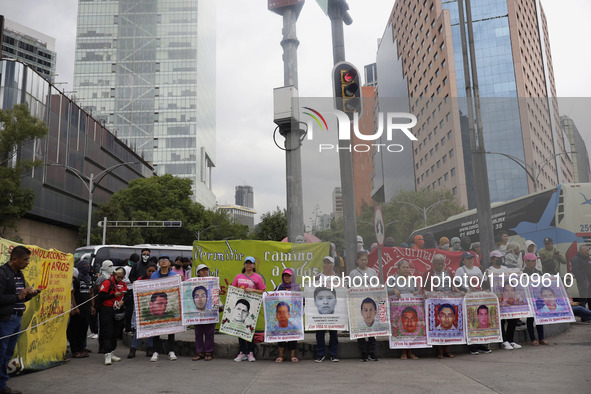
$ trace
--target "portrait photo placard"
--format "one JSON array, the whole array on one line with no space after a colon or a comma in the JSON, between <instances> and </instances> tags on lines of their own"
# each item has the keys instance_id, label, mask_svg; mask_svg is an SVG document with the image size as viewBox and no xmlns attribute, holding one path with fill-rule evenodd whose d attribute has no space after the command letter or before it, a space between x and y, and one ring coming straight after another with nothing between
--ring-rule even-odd
<instances>
[{"instance_id":1,"label":"portrait photo placard","mask_svg":"<svg viewBox=\"0 0 591 394\"><path fill-rule=\"evenodd\" d=\"M289 291L273 291L264 294L263 299L265 322L265 342L276 342L304 340L303 319L303 292Z\"/></svg>"},{"instance_id":2,"label":"portrait photo placard","mask_svg":"<svg viewBox=\"0 0 591 394\"><path fill-rule=\"evenodd\" d=\"M235 287L229 286L223 313L223 316L219 332L238 337L252 342L262 302L262 295L254 292L247 293L245 290Z\"/></svg>"},{"instance_id":3,"label":"portrait photo placard","mask_svg":"<svg viewBox=\"0 0 591 394\"><path fill-rule=\"evenodd\" d=\"M425 314L425 300L421 297L414 297L398 298L392 295L389 299L391 326L391 330L392 334L389 340L389 346L391 349L402 348L424 348L431 347L427 342L427 338Z\"/></svg>"},{"instance_id":4,"label":"portrait photo placard","mask_svg":"<svg viewBox=\"0 0 591 394\"><path fill-rule=\"evenodd\" d=\"M529 287L530 298L529 299L534 316L535 324L552 324L566 322L575 322L574 314L570 305L570 301L567 293L563 286L562 281L554 277L546 278L546 283L541 283L537 287L530 280Z\"/></svg>"},{"instance_id":5,"label":"portrait photo placard","mask_svg":"<svg viewBox=\"0 0 591 394\"><path fill-rule=\"evenodd\" d=\"M499 305L498 299L494 293L486 291L480 292L468 292L464 298L464 309L466 312L465 326L466 334L466 340L468 345L475 344L482 344L498 342L503 342L502 338L500 322Z\"/></svg>"},{"instance_id":6,"label":"portrait photo placard","mask_svg":"<svg viewBox=\"0 0 591 394\"><path fill-rule=\"evenodd\" d=\"M349 305L349 316L350 338L354 339L379 336L390 336L390 321L389 314L387 289L380 287L363 287L361 288L352 288L348 289Z\"/></svg>"},{"instance_id":7,"label":"portrait photo placard","mask_svg":"<svg viewBox=\"0 0 591 394\"><path fill-rule=\"evenodd\" d=\"M528 288L523 286L517 281L510 282L505 277L503 281L499 275L495 275L492 281L491 289L495 294L499 300L500 316L501 319L523 318L533 316L530 305L528 300L529 296ZM517 286L512 286L513 283Z\"/></svg>"},{"instance_id":8,"label":"portrait photo placard","mask_svg":"<svg viewBox=\"0 0 591 394\"><path fill-rule=\"evenodd\" d=\"M349 326L348 323L348 304L347 289L342 287L337 287L332 290L326 287L304 287L305 305L305 331L326 330L347 330Z\"/></svg>"},{"instance_id":9,"label":"portrait photo placard","mask_svg":"<svg viewBox=\"0 0 591 394\"><path fill-rule=\"evenodd\" d=\"M430 294L430 297L425 302L425 310L427 317L427 340L429 345L440 345L465 344L466 342L464 335L464 320L463 297L459 296L450 296L445 293L442 296L435 292Z\"/></svg>"},{"instance_id":10,"label":"portrait photo placard","mask_svg":"<svg viewBox=\"0 0 591 394\"><path fill-rule=\"evenodd\" d=\"M178 274L157 279L141 280L134 282L134 295L136 319L137 338L143 338L168 334L184 331L181 313L181 299L180 288L181 278Z\"/></svg>"},{"instance_id":11,"label":"portrait photo placard","mask_svg":"<svg viewBox=\"0 0 591 394\"><path fill-rule=\"evenodd\" d=\"M219 277L195 277L182 282L182 316L184 325L219 323L219 309L220 305L219 290Z\"/></svg>"}]
</instances>

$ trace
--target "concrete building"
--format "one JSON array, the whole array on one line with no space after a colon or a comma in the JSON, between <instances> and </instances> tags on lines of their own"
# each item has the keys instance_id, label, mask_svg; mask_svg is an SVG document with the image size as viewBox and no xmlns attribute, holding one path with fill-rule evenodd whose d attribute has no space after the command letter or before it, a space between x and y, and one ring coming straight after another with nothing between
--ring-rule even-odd
<instances>
[{"instance_id":1,"label":"concrete building","mask_svg":"<svg viewBox=\"0 0 591 394\"><path fill-rule=\"evenodd\" d=\"M151 177L154 169L123 142L54 86L25 64L9 60L0 60L0 108L6 110L17 104L26 104L34 116L44 121L48 127L48 135L44 138L27 142L20 147L16 156L23 160L40 160L43 164L23 172L22 187L33 190L35 194L34 206L18 224L17 232L5 234L7 238L18 236L25 243L72 253L78 245L80 226L87 223L89 193L86 185L81 179L87 179L92 174L96 175L93 196L93 206L108 202L112 194L127 186L129 182L140 177Z\"/></svg>"},{"instance_id":2,"label":"concrete building","mask_svg":"<svg viewBox=\"0 0 591 394\"><path fill-rule=\"evenodd\" d=\"M215 114L215 28L216 20L214 0L111 0L79 0L74 85L82 105L98 119L105 121L107 126L151 163L159 175L168 174L191 179L194 199L208 208L215 207L215 197L212 191L212 169L215 165L216 131Z\"/></svg>"},{"instance_id":3,"label":"concrete building","mask_svg":"<svg viewBox=\"0 0 591 394\"><path fill-rule=\"evenodd\" d=\"M42 33L7 19L0 15L0 28L1 58L17 60L26 64L33 70L37 72L50 82L54 82L54 77L56 73L56 62L55 39Z\"/></svg>"},{"instance_id":4,"label":"concrete building","mask_svg":"<svg viewBox=\"0 0 591 394\"><path fill-rule=\"evenodd\" d=\"M343 204L341 187L335 187L332 194L332 201L333 209L332 216L336 219L338 220L343 218Z\"/></svg>"},{"instance_id":5,"label":"concrete building","mask_svg":"<svg viewBox=\"0 0 591 394\"><path fill-rule=\"evenodd\" d=\"M229 217L233 219L235 223L243 224L248 226L251 231L254 227L254 218L257 212L253 209L242 206L234 205L223 205L217 207L218 210L228 212Z\"/></svg>"},{"instance_id":6,"label":"concrete building","mask_svg":"<svg viewBox=\"0 0 591 394\"><path fill-rule=\"evenodd\" d=\"M492 0L488 1L472 1L472 19L480 101L480 113L486 150L512 156L517 160L542 169L538 178L541 188L551 187L559 183L573 181L572 164L564 143L565 138L560 126L546 21L539 0ZM417 116L418 122L412 133L419 139L412 144L415 189L450 189L455 194L458 203L472 209L475 205L467 109L460 22L457 3L438 0L399 0L395 3L387 28L392 30L392 35L385 34L380 46L386 45L396 50L395 57L402 65L402 75L395 75L395 87L407 79L405 95L384 87L381 82L388 70L382 68L378 57L378 94L380 98L408 96L410 112ZM500 154L488 154L487 162L491 201L505 201L534 191L533 182L516 162Z\"/></svg>"},{"instance_id":7,"label":"concrete building","mask_svg":"<svg viewBox=\"0 0 591 394\"><path fill-rule=\"evenodd\" d=\"M235 186L235 205L241 206L253 209L254 207L254 196L253 187L245 185Z\"/></svg>"},{"instance_id":8,"label":"concrete building","mask_svg":"<svg viewBox=\"0 0 591 394\"><path fill-rule=\"evenodd\" d=\"M588 152L586 145L574 122L570 117L563 115L560 118L562 128L568 137L570 145L570 152L576 152L572 154L574 182L579 183L590 182L591 176L591 171Z\"/></svg>"}]
</instances>

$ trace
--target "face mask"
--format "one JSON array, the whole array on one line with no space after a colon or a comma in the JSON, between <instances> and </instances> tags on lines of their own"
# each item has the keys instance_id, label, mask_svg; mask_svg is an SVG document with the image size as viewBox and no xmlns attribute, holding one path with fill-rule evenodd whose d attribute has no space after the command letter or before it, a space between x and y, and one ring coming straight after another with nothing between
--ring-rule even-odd
<instances>
[{"instance_id":1,"label":"face mask","mask_svg":"<svg viewBox=\"0 0 591 394\"><path fill-rule=\"evenodd\" d=\"M449 248L449 244L444 244L439 247L443 250L448 250Z\"/></svg>"},{"instance_id":2,"label":"face mask","mask_svg":"<svg viewBox=\"0 0 591 394\"><path fill-rule=\"evenodd\" d=\"M142 255L142 258L143 262L147 262L150 257L149 255Z\"/></svg>"}]
</instances>

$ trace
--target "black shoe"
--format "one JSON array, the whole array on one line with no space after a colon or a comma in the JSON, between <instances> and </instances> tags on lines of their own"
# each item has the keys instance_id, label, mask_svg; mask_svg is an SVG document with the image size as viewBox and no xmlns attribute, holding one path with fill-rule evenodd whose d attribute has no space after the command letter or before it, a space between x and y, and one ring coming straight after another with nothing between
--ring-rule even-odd
<instances>
[{"instance_id":1,"label":"black shoe","mask_svg":"<svg viewBox=\"0 0 591 394\"><path fill-rule=\"evenodd\" d=\"M315 360L315 362L320 363L324 361L325 357L324 355L322 356L317 356Z\"/></svg>"},{"instance_id":2,"label":"black shoe","mask_svg":"<svg viewBox=\"0 0 591 394\"><path fill-rule=\"evenodd\" d=\"M128 360L129 359L135 358L136 354L136 349L134 348L130 348L129 354L127 356Z\"/></svg>"},{"instance_id":3,"label":"black shoe","mask_svg":"<svg viewBox=\"0 0 591 394\"><path fill-rule=\"evenodd\" d=\"M378 359L375 355L374 353L370 353L367 358L368 361L378 361Z\"/></svg>"},{"instance_id":4,"label":"black shoe","mask_svg":"<svg viewBox=\"0 0 591 394\"><path fill-rule=\"evenodd\" d=\"M478 349L479 353L488 354L492 352L490 349L484 346L482 346L478 347Z\"/></svg>"},{"instance_id":5,"label":"black shoe","mask_svg":"<svg viewBox=\"0 0 591 394\"><path fill-rule=\"evenodd\" d=\"M335 356L330 356L330 360L333 362L338 362L341 360L339 359Z\"/></svg>"},{"instance_id":6,"label":"black shoe","mask_svg":"<svg viewBox=\"0 0 591 394\"><path fill-rule=\"evenodd\" d=\"M146 353L146 357L153 357L151 356L155 353L154 352L153 348L147 348Z\"/></svg>"}]
</instances>

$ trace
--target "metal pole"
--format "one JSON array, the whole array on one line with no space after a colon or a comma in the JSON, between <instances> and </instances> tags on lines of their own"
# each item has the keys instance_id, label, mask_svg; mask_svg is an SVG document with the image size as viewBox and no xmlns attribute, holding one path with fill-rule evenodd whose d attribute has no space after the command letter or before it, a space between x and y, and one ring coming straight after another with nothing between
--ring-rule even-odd
<instances>
[{"instance_id":1,"label":"metal pole","mask_svg":"<svg viewBox=\"0 0 591 394\"><path fill-rule=\"evenodd\" d=\"M351 271L355 266L357 247L357 232L354 191L352 157L349 144L344 140L339 140L339 156L341 187L343 203L343 213L345 246L347 255L345 260L347 271ZM329 0L328 7L328 12L331 22L333 53L333 61L335 65L340 62L345 60L344 33L343 28L344 4L344 0Z\"/></svg>"},{"instance_id":2,"label":"metal pole","mask_svg":"<svg viewBox=\"0 0 591 394\"><path fill-rule=\"evenodd\" d=\"M86 241L88 247L89 244L90 246L91 223L92 209L92 200L94 185L93 181L94 179L94 175L95 174L91 173L89 179L88 189L89 193L88 209L87 228L87 237Z\"/></svg>"},{"instance_id":3,"label":"metal pole","mask_svg":"<svg viewBox=\"0 0 591 394\"><path fill-rule=\"evenodd\" d=\"M102 245L105 245L106 243L106 237L107 221L107 217L104 217L103 222L103 230Z\"/></svg>"}]
</instances>

